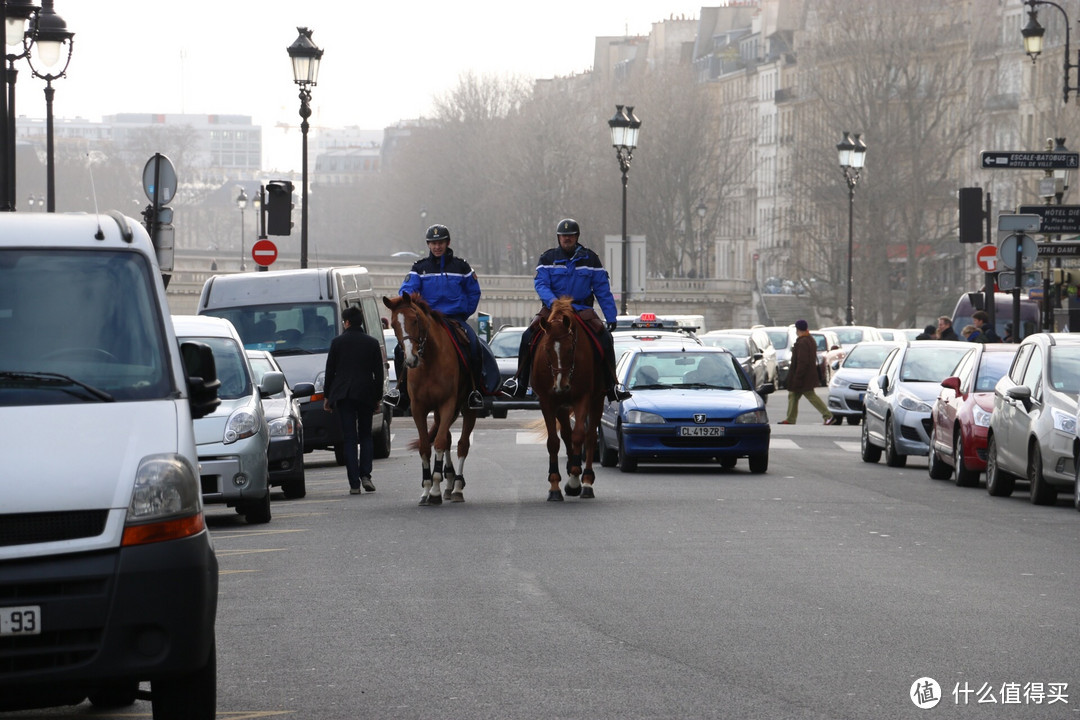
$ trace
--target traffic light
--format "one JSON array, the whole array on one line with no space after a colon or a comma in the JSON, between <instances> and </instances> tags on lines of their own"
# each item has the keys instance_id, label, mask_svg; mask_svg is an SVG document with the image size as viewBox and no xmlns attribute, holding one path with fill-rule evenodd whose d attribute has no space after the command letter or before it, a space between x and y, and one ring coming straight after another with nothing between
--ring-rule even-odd
<instances>
[{"instance_id":1,"label":"traffic light","mask_svg":"<svg viewBox=\"0 0 1080 720\"><path fill-rule=\"evenodd\" d=\"M267 223L266 231L268 235L290 236L292 226L291 213L293 206L292 198L294 187L292 181L270 181L266 187L267 194L266 201Z\"/></svg>"},{"instance_id":2,"label":"traffic light","mask_svg":"<svg viewBox=\"0 0 1080 720\"><path fill-rule=\"evenodd\" d=\"M984 242L982 222L984 218L982 189L977 187L959 189L959 243L980 243Z\"/></svg>"}]
</instances>

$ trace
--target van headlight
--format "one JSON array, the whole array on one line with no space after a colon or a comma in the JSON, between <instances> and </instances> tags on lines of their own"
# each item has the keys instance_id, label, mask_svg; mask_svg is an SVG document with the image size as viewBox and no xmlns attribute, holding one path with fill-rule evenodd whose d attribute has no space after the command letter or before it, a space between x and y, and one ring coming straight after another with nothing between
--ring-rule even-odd
<instances>
[{"instance_id":1,"label":"van headlight","mask_svg":"<svg viewBox=\"0 0 1080 720\"><path fill-rule=\"evenodd\" d=\"M287 417L283 418L279 418L269 421L268 426L270 437L293 437L296 433L296 423L292 417Z\"/></svg>"},{"instance_id":2,"label":"van headlight","mask_svg":"<svg viewBox=\"0 0 1080 720\"><path fill-rule=\"evenodd\" d=\"M224 430L223 443L227 445L237 441L257 434L259 427L258 419L255 413L248 408L240 408L233 412L229 418Z\"/></svg>"},{"instance_id":3,"label":"van headlight","mask_svg":"<svg viewBox=\"0 0 1080 720\"><path fill-rule=\"evenodd\" d=\"M136 473L132 498L129 505L126 524L140 524L153 520L201 512L201 491L198 473L186 457L176 454L160 454L148 456L142 459Z\"/></svg>"}]
</instances>

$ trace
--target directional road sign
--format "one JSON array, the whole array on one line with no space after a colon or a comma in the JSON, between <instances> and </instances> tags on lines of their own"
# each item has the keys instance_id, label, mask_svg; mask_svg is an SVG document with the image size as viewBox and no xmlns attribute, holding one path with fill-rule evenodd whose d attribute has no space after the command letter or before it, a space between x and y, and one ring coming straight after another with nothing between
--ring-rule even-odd
<instances>
[{"instance_id":1,"label":"directional road sign","mask_svg":"<svg viewBox=\"0 0 1080 720\"><path fill-rule=\"evenodd\" d=\"M1039 232L1043 234L1063 234L1080 233L1080 205L1036 205L1032 206L1020 206L1020 214L1036 214L1042 218L1041 226Z\"/></svg>"},{"instance_id":2,"label":"directional road sign","mask_svg":"<svg viewBox=\"0 0 1080 720\"><path fill-rule=\"evenodd\" d=\"M1041 169L1045 170L1062 169L1080 169L1080 152L1034 152L1012 151L983 151L981 155L983 169Z\"/></svg>"},{"instance_id":3,"label":"directional road sign","mask_svg":"<svg viewBox=\"0 0 1080 720\"><path fill-rule=\"evenodd\" d=\"M976 254L976 261L979 267L985 272L991 273L997 271L998 257L997 247L991 244L981 245Z\"/></svg>"}]
</instances>

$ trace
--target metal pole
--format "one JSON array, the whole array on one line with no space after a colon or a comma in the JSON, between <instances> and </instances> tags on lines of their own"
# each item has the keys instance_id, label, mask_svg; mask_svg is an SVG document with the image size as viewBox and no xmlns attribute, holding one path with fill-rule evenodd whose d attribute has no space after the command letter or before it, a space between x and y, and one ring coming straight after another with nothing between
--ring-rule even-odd
<instances>
[{"instance_id":1,"label":"metal pole","mask_svg":"<svg viewBox=\"0 0 1080 720\"><path fill-rule=\"evenodd\" d=\"M302 192L301 235L300 268L308 268L308 136L309 124L308 119L311 114L310 105L310 92L303 86L300 92L301 105L300 114L302 121L301 125L302 137Z\"/></svg>"},{"instance_id":2,"label":"metal pole","mask_svg":"<svg viewBox=\"0 0 1080 720\"><path fill-rule=\"evenodd\" d=\"M627 196L628 174L626 166L622 170L622 282L621 305L621 314L625 315L628 314L627 304L629 292L629 274L628 270L629 256L628 247L629 243L627 231Z\"/></svg>"},{"instance_id":3,"label":"metal pole","mask_svg":"<svg viewBox=\"0 0 1080 720\"><path fill-rule=\"evenodd\" d=\"M852 289L853 283L853 221L854 191L855 185L849 177L848 181L849 193L849 229L847 263L847 299L846 322L848 326L854 326Z\"/></svg>"},{"instance_id":4,"label":"metal pole","mask_svg":"<svg viewBox=\"0 0 1080 720\"><path fill-rule=\"evenodd\" d=\"M7 84L9 79L5 72L0 72L0 79L4 85L0 89L0 211L14 211L14 205L12 201L14 189L9 188L9 177L14 174L8 171L9 163L13 168L14 162L13 150L7 146L8 128L9 124L13 122L10 115L7 100ZM0 50L6 51L6 28L7 6L6 0L0 0Z\"/></svg>"},{"instance_id":5,"label":"metal pole","mask_svg":"<svg viewBox=\"0 0 1080 720\"><path fill-rule=\"evenodd\" d=\"M47 199L46 212L55 213L55 169L53 100L55 91L49 79L45 91L47 114Z\"/></svg>"},{"instance_id":6,"label":"metal pole","mask_svg":"<svg viewBox=\"0 0 1080 720\"><path fill-rule=\"evenodd\" d=\"M4 209L14 211L17 205L15 197L16 191L16 139L15 88L18 72L14 66L14 60L9 60L6 71L7 93L7 133L4 140L7 150L7 166L5 170L7 178L7 196L4 200L5 204Z\"/></svg>"},{"instance_id":7,"label":"metal pole","mask_svg":"<svg viewBox=\"0 0 1080 720\"><path fill-rule=\"evenodd\" d=\"M240 259L240 269L242 272L246 270L245 263L245 240L244 215L245 217L244 207L241 207L241 236Z\"/></svg>"}]
</instances>

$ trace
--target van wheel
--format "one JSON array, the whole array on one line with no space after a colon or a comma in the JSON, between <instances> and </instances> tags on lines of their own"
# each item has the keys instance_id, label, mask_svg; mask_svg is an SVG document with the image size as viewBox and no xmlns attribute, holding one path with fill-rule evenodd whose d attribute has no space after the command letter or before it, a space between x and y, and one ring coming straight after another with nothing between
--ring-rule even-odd
<instances>
[{"instance_id":1,"label":"van wheel","mask_svg":"<svg viewBox=\"0 0 1080 720\"><path fill-rule=\"evenodd\" d=\"M130 706L135 702L139 686L138 681L120 682L99 687L87 695L90 701L96 708L116 708Z\"/></svg>"},{"instance_id":2,"label":"van wheel","mask_svg":"<svg viewBox=\"0 0 1080 720\"><path fill-rule=\"evenodd\" d=\"M151 700L154 720L213 720L216 715L216 641L211 646L208 659L204 666L188 674L178 676L156 679L151 682Z\"/></svg>"},{"instance_id":3,"label":"van wheel","mask_svg":"<svg viewBox=\"0 0 1080 720\"><path fill-rule=\"evenodd\" d=\"M263 498L247 503L243 506L243 513L248 524L262 524L269 523L272 517L271 510L270 493L268 488Z\"/></svg>"},{"instance_id":4,"label":"van wheel","mask_svg":"<svg viewBox=\"0 0 1080 720\"><path fill-rule=\"evenodd\" d=\"M390 414L384 411L380 429L373 439L373 457L377 459L384 459L389 457L391 453L391 443Z\"/></svg>"}]
</instances>

